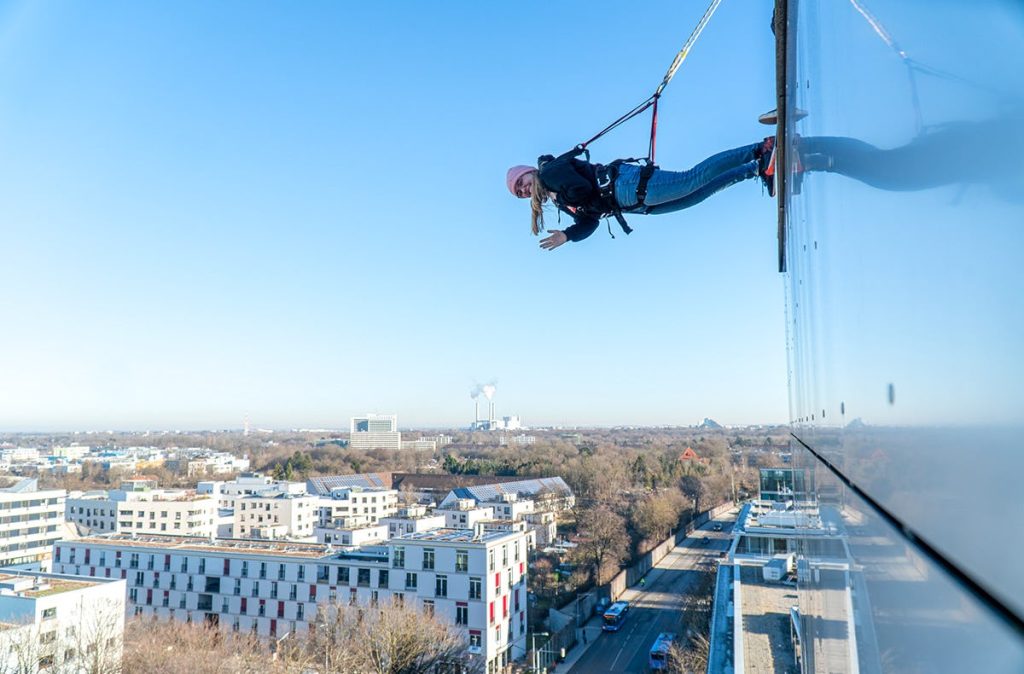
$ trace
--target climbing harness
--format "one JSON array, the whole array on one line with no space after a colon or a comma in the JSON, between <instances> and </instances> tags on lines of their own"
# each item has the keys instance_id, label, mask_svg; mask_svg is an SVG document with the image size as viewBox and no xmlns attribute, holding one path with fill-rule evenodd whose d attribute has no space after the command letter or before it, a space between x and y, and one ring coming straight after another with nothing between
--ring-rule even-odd
<instances>
[{"instance_id":1,"label":"climbing harness","mask_svg":"<svg viewBox=\"0 0 1024 674\"><path fill-rule=\"evenodd\" d=\"M614 194L614 185L619 166L624 163L638 164L641 170L636 193L637 202L631 209L644 209L648 183L656 168L655 157L659 100L664 90L673 78L720 4L722 0L713 0L683 46L677 54L653 94L586 141L579 144L568 153L574 157L583 154L589 162L589 146L607 133L650 108L652 112L648 152L646 157L640 158L621 159L599 169L598 185L602 196L612 209L612 213L625 233L629 234L632 230L626 223Z\"/></svg>"}]
</instances>

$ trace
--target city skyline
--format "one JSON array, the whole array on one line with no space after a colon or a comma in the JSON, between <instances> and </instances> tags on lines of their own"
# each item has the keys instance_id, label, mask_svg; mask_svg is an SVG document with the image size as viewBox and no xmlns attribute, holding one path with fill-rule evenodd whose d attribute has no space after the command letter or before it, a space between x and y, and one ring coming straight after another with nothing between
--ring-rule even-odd
<instances>
[{"instance_id":1,"label":"city skyline","mask_svg":"<svg viewBox=\"0 0 1024 674\"><path fill-rule=\"evenodd\" d=\"M634 234L610 238L604 225L586 241L544 253L528 232L528 208L504 189L506 166L573 146L650 93L704 8L664 1L648 9L666 20L620 26L615 5L578 2L543 8L546 23L635 45L597 68L578 67L571 87L559 76L526 77L581 58L572 43L539 39L536 8L473 5L253 8L240 4L163 7L125 3L93 7L11 3L0 14L0 84L6 92L0 129L6 282L0 292L0 310L12 320L0 338L0 431L235 427L247 416L255 428L335 427L366 411L396 411L407 426L458 427L473 420L469 393L478 382L498 378L497 409L535 426L689 425L710 416L725 425L787 421L784 284L776 269L775 206L752 180L679 214L631 218ZM774 104L769 8L724 4L665 94L660 115L659 161L667 168L685 168L718 151L756 141L772 131L755 120ZM646 121L638 120L593 146L595 161L634 155L646 147Z\"/></svg>"}]
</instances>

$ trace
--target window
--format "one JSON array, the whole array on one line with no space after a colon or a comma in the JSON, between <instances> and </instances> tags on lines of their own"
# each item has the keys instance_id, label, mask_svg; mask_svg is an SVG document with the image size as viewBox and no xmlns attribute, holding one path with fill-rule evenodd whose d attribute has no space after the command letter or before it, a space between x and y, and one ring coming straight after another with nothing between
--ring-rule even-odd
<instances>
[{"instance_id":1,"label":"window","mask_svg":"<svg viewBox=\"0 0 1024 674\"><path fill-rule=\"evenodd\" d=\"M435 596L440 597L447 597L447 576L439 574L435 579Z\"/></svg>"},{"instance_id":2,"label":"window","mask_svg":"<svg viewBox=\"0 0 1024 674\"><path fill-rule=\"evenodd\" d=\"M338 567L338 583L341 584L346 584L346 585L350 583L350 569L347 567Z\"/></svg>"},{"instance_id":3,"label":"window","mask_svg":"<svg viewBox=\"0 0 1024 674\"><path fill-rule=\"evenodd\" d=\"M392 565L396 568L404 568L405 564L405 547L395 547L393 551Z\"/></svg>"},{"instance_id":4,"label":"window","mask_svg":"<svg viewBox=\"0 0 1024 674\"><path fill-rule=\"evenodd\" d=\"M428 548L423 549L423 559L422 568L425 570L433 570L435 567L435 553L434 549Z\"/></svg>"},{"instance_id":5,"label":"window","mask_svg":"<svg viewBox=\"0 0 1024 674\"><path fill-rule=\"evenodd\" d=\"M423 600L423 611L425 615L429 617L433 617L434 613L435 605L433 600Z\"/></svg>"},{"instance_id":6,"label":"window","mask_svg":"<svg viewBox=\"0 0 1024 674\"><path fill-rule=\"evenodd\" d=\"M388 588L389 584L389 571L386 569L381 569L378 573L378 588Z\"/></svg>"},{"instance_id":7,"label":"window","mask_svg":"<svg viewBox=\"0 0 1024 674\"><path fill-rule=\"evenodd\" d=\"M456 550L456 561L455 568L456 572L464 572L468 571L468 550Z\"/></svg>"},{"instance_id":8,"label":"window","mask_svg":"<svg viewBox=\"0 0 1024 674\"><path fill-rule=\"evenodd\" d=\"M248 575L248 564L247 560L242 562L241 576L243 577L247 577Z\"/></svg>"},{"instance_id":9,"label":"window","mask_svg":"<svg viewBox=\"0 0 1024 674\"><path fill-rule=\"evenodd\" d=\"M418 581L417 574L413 572L407 572L405 575L405 587L407 590L411 590L415 591L417 588L417 583Z\"/></svg>"},{"instance_id":10,"label":"window","mask_svg":"<svg viewBox=\"0 0 1024 674\"><path fill-rule=\"evenodd\" d=\"M482 579L478 577L471 577L469 584L469 599L481 599L482 595Z\"/></svg>"},{"instance_id":11,"label":"window","mask_svg":"<svg viewBox=\"0 0 1024 674\"><path fill-rule=\"evenodd\" d=\"M45 621L45 619L51 619L56 617L57 611L56 607L46 608L42 613L42 617Z\"/></svg>"},{"instance_id":12,"label":"window","mask_svg":"<svg viewBox=\"0 0 1024 674\"><path fill-rule=\"evenodd\" d=\"M503 544L502 549L502 565L503 567L508 565L508 546Z\"/></svg>"},{"instance_id":13,"label":"window","mask_svg":"<svg viewBox=\"0 0 1024 674\"><path fill-rule=\"evenodd\" d=\"M488 551L488 569L493 572L495 565L495 558L494 549Z\"/></svg>"},{"instance_id":14,"label":"window","mask_svg":"<svg viewBox=\"0 0 1024 674\"><path fill-rule=\"evenodd\" d=\"M470 630L469 635L469 640L470 646L477 647L481 647L482 636L480 630Z\"/></svg>"},{"instance_id":15,"label":"window","mask_svg":"<svg viewBox=\"0 0 1024 674\"><path fill-rule=\"evenodd\" d=\"M357 571L357 586L368 587L370 584L370 569L366 568L359 568Z\"/></svg>"},{"instance_id":16,"label":"window","mask_svg":"<svg viewBox=\"0 0 1024 674\"><path fill-rule=\"evenodd\" d=\"M464 603L458 603L456 607L456 621L455 621L457 625L468 625L468 605Z\"/></svg>"},{"instance_id":17,"label":"window","mask_svg":"<svg viewBox=\"0 0 1024 674\"><path fill-rule=\"evenodd\" d=\"M56 631L51 631L40 634L40 644L50 644L55 642L57 634Z\"/></svg>"}]
</instances>

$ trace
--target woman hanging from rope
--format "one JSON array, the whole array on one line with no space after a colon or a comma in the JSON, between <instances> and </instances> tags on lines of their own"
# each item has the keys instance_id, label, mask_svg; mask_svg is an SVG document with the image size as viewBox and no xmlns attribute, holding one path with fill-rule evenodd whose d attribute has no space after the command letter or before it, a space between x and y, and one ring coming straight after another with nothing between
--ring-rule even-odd
<instances>
[{"instance_id":1,"label":"woman hanging from rope","mask_svg":"<svg viewBox=\"0 0 1024 674\"><path fill-rule=\"evenodd\" d=\"M583 150L577 149L556 157L545 155L539 158L537 167L518 165L508 169L506 182L511 193L520 198L529 198L531 202L531 232L537 236L544 228L544 204L549 201L574 220L565 230L553 230L539 244L544 250L552 250L569 241L578 242L590 236L597 228L602 217L614 216L627 233L631 232L621 213L658 214L673 212L693 206L726 187L757 176L762 179L770 195L774 195L774 136L761 142L725 151L710 157L688 171L666 171L653 166L617 161L607 165L595 164L578 158Z\"/></svg>"}]
</instances>

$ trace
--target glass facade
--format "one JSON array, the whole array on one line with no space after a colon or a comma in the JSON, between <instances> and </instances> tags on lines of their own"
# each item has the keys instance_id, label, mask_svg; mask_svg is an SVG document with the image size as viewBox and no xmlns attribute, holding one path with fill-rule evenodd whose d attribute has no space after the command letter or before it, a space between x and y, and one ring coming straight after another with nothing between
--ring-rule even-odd
<instances>
[{"instance_id":1,"label":"glass facade","mask_svg":"<svg viewBox=\"0 0 1024 674\"><path fill-rule=\"evenodd\" d=\"M815 489L821 522L831 523L849 553L839 563L816 563L806 538L795 538L798 567L798 649L804 671L1024 672L1024 575L1019 572L1024 554L1024 503L1019 486L1024 463L1024 79L1024 4L1008 0L970 2L789 0L789 39L786 215L784 246L791 417L795 438L792 466L806 468ZM838 481L807 448L832 464L849 482Z\"/></svg>"}]
</instances>

